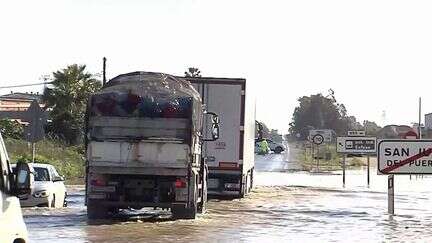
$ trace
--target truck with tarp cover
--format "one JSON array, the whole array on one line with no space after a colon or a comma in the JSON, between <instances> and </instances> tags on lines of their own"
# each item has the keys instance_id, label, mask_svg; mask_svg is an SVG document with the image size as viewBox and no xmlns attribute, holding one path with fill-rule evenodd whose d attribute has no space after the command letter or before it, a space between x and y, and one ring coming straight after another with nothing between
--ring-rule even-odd
<instances>
[{"instance_id":1,"label":"truck with tarp cover","mask_svg":"<svg viewBox=\"0 0 432 243\"><path fill-rule=\"evenodd\" d=\"M86 118L86 194L87 214L90 219L105 218L123 209L139 209L146 207L170 209L174 218L195 218L196 213L205 211L207 196L207 180L208 168L201 152L203 143L216 140L219 135L218 115L204 110L199 94L188 81L167 74L146 72L134 72L117 76L105 84L101 91L92 95L89 99ZM211 138L203 138L203 119L207 114L213 122Z\"/></svg>"}]
</instances>

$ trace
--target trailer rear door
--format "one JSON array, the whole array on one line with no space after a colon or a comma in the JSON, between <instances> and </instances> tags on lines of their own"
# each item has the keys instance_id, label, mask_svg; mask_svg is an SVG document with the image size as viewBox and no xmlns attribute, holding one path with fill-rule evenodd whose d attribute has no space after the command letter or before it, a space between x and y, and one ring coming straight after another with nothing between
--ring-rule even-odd
<instances>
[{"instance_id":1,"label":"trailer rear door","mask_svg":"<svg viewBox=\"0 0 432 243\"><path fill-rule=\"evenodd\" d=\"M242 112L242 84L225 83L195 83L194 85L201 95L207 110L218 114L220 118L220 136L217 141L204 143L204 152L208 159L208 165L211 173L214 170L239 170L243 152L241 144L243 144L243 137L240 129L241 125ZM210 121L205 122L207 128L204 136L209 138L209 127Z\"/></svg>"}]
</instances>

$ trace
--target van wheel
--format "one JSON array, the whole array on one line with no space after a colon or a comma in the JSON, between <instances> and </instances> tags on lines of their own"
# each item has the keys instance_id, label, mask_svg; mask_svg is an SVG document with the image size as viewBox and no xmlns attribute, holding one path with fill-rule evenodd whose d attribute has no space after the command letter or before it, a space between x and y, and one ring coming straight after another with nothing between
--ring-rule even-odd
<instances>
[{"instance_id":1,"label":"van wheel","mask_svg":"<svg viewBox=\"0 0 432 243\"><path fill-rule=\"evenodd\" d=\"M56 207L55 202L56 200L55 195L54 193L53 198L50 205L51 208L55 208Z\"/></svg>"},{"instance_id":2,"label":"van wheel","mask_svg":"<svg viewBox=\"0 0 432 243\"><path fill-rule=\"evenodd\" d=\"M279 154L284 150L280 147L276 147L274 151L276 154Z\"/></svg>"},{"instance_id":3,"label":"van wheel","mask_svg":"<svg viewBox=\"0 0 432 243\"><path fill-rule=\"evenodd\" d=\"M67 207L67 203L68 205L66 198L67 200L67 194L66 192L64 196L63 207Z\"/></svg>"}]
</instances>

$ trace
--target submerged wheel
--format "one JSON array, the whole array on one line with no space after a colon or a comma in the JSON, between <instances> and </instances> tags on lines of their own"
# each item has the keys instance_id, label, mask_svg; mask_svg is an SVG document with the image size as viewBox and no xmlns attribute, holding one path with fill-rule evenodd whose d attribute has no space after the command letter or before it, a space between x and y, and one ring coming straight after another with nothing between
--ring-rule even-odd
<instances>
[{"instance_id":1,"label":"submerged wheel","mask_svg":"<svg viewBox=\"0 0 432 243\"><path fill-rule=\"evenodd\" d=\"M275 148L274 151L276 154L280 154L283 150L283 148L278 146L278 147Z\"/></svg>"}]
</instances>

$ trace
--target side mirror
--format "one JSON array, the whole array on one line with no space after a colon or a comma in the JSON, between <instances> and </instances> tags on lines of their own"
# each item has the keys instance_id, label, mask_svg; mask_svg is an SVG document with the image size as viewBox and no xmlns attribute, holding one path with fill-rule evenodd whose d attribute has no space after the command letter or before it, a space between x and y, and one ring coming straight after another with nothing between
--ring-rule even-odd
<instances>
[{"instance_id":1,"label":"side mirror","mask_svg":"<svg viewBox=\"0 0 432 243\"><path fill-rule=\"evenodd\" d=\"M210 115L213 117L211 118L212 122L211 131L212 139L204 139L204 141L215 141L219 138L220 134L219 123L219 118L217 114L212 112L207 112L204 114L209 115Z\"/></svg>"},{"instance_id":2,"label":"side mirror","mask_svg":"<svg viewBox=\"0 0 432 243\"><path fill-rule=\"evenodd\" d=\"M14 189L13 187L16 196L20 198L29 196L33 187L34 177L33 168L30 164L22 162L18 162L16 165L15 174Z\"/></svg>"},{"instance_id":3,"label":"side mirror","mask_svg":"<svg viewBox=\"0 0 432 243\"><path fill-rule=\"evenodd\" d=\"M53 182L55 182L64 181L64 177L60 176L57 176L53 178Z\"/></svg>"},{"instance_id":4,"label":"side mirror","mask_svg":"<svg viewBox=\"0 0 432 243\"><path fill-rule=\"evenodd\" d=\"M218 139L219 137L219 125L217 124L212 124L212 138L214 141Z\"/></svg>"}]
</instances>

